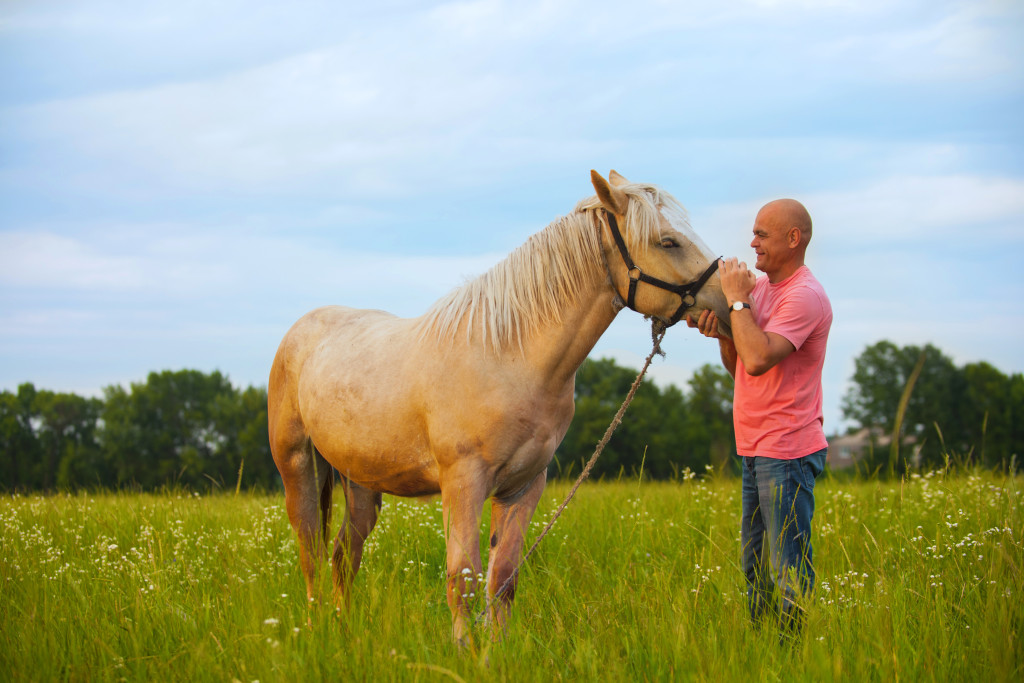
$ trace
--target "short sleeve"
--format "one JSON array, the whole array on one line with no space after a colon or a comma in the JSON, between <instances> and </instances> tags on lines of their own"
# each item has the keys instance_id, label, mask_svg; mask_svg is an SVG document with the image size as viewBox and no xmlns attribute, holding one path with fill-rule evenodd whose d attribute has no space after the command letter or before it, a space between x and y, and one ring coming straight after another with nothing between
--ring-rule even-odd
<instances>
[{"instance_id":1,"label":"short sleeve","mask_svg":"<svg viewBox=\"0 0 1024 683\"><path fill-rule=\"evenodd\" d=\"M787 339L796 349L800 349L806 340L815 330L821 322L824 312L821 302L816 292L808 287L797 287L785 294L765 327L765 332L772 332L780 335Z\"/></svg>"}]
</instances>

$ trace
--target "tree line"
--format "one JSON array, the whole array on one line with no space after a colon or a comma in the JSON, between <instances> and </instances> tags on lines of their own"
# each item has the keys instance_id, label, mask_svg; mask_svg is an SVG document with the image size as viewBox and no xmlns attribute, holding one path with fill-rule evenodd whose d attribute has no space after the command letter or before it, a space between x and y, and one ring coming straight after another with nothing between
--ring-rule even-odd
<instances>
[{"instance_id":1,"label":"tree line","mask_svg":"<svg viewBox=\"0 0 1024 683\"><path fill-rule=\"evenodd\" d=\"M1021 451L1024 440L1024 376L1019 373L1006 375L987 362L973 362L958 366L934 345L900 347L889 341L881 341L866 348L855 360L855 370L841 404L842 416L860 428L866 428L879 439L892 435L904 390L920 363L905 410L898 436L901 444L899 465L904 469L916 459L920 468L942 467L948 458L958 463L975 464L990 468L1008 466ZM889 455L887 448L876 448L867 469L880 467Z\"/></svg>"},{"instance_id":2,"label":"tree line","mask_svg":"<svg viewBox=\"0 0 1024 683\"><path fill-rule=\"evenodd\" d=\"M641 384L620 425L594 465L590 475L595 478L644 475L656 479L676 478L686 471L703 472L708 464L717 469L730 466L730 457L735 447L732 420L733 379L722 366L706 364L696 371L688 382L685 392L673 385L663 389L649 381ZM637 374L637 370L621 367L610 359L588 360L581 367L576 377L575 415L549 469L549 476L576 477L590 458L628 392Z\"/></svg>"},{"instance_id":3,"label":"tree line","mask_svg":"<svg viewBox=\"0 0 1024 683\"><path fill-rule=\"evenodd\" d=\"M0 489L11 491L184 487L192 489L278 488L280 481L270 453L267 435L266 390L261 387L235 388L224 374L182 370L150 373L145 382L106 387L101 399L39 389L28 383L0 393ZM902 394L918 363L922 363L901 424L904 453L919 452L920 467L940 466L948 456L993 467L1009 462L1024 441L1024 376L1006 375L984 361L958 367L936 347L899 346L883 341L868 347L855 361L855 371L842 402L842 415L857 429L868 428L877 436L891 434ZM679 477L687 470L701 473L709 464L717 471L736 468L732 419L733 380L721 366L707 364L696 370L684 389L645 382L592 471L593 478L640 475L662 480ZM576 375L576 414L549 470L549 477L574 477L581 471L627 393L637 372L607 359L587 360ZM875 456L880 464L889 451L879 448Z\"/></svg>"},{"instance_id":4,"label":"tree line","mask_svg":"<svg viewBox=\"0 0 1024 683\"><path fill-rule=\"evenodd\" d=\"M192 489L278 488L281 483L268 446L266 389L261 387L236 388L221 372L179 371L151 372L145 382L106 387L101 399L45 390L28 383L0 394L0 490L153 489L177 486ZM597 463L593 476L645 473L658 479L674 476L688 467L696 471L711 462L725 462L732 447L731 403L732 379L723 369L708 366L700 369L690 381L687 395L672 385L663 391L649 381L641 386L627 416ZM618 366L612 360L587 360L577 374L576 416L550 468L551 476L575 476L589 457L634 380L637 371Z\"/></svg>"},{"instance_id":5,"label":"tree line","mask_svg":"<svg viewBox=\"0 0 1024 683\"><path fill-rule=\"evenodd\" d=\"M195 370L151 372L145 382L104 388L103 399L37 389L30 383L20 385L16 392L0 392L0 470L4 490L66 490L88 488L151 490L166 486L181 486L196 489L236 487L241 472L246 486L274 487L277 474L268 445L266 390L261 388L236 389L221 372L205 373Z\"/></svg>"}]
</instances>

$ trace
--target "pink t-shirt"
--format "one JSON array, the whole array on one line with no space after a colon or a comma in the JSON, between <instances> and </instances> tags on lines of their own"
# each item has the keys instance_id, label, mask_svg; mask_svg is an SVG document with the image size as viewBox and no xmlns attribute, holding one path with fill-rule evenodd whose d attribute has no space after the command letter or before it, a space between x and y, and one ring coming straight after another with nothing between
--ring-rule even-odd
<instances>
[{"instance_id":1,"label":"pink t-shirt","mask_svg":"<svg viewBox=\"0 0 1024 683\"><path fill-rule=\"evenodd\" d=\"M766 276L758 277L752 293L752 311L758 326L765 331L779 334L791 342L796 350L760 377L747 374L741 360L737 358L733 414L738 455L791 459L805 456L827 447L823 426L822 401L822 371L832 314L830 303L822 287L806 266L802 266L783 282L771 284Z\"/></svg>"}]
</instances>

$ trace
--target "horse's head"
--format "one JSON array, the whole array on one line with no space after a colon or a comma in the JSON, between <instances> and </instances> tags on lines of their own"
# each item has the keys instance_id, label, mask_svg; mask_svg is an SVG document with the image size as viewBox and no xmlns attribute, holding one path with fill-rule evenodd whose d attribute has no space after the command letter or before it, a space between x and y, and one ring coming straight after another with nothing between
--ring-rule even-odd
<instances>
[{"instance_id":1,"label":"horse's head","mask_svg":"<svg viewBox=\"0 0 1024 683\"><path fill-rule=\"evenodd\" d=\"M720 332L730 335L727 304L716 269L717 257L690 227L684 209L673 197L654 186L631 183L613 170L607 180L594 170L591 174L597 196L590 208L604 208L608 219L603 221L602 244L614 288L627 305L641 313L670 325L686 314L697 316L704 310L711 310L718 316Z\"/></svg>"}]
</instances>

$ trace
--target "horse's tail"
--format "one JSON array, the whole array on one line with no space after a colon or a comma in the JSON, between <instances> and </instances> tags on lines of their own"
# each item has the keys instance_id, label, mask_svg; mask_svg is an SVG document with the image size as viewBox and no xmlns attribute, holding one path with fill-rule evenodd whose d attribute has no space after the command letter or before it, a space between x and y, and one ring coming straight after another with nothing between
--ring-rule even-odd
<instances>
[{"instance_id":1,"label":"horse's tail","mask_svg":"<svg viewBox=\"0 0 1024 683\"><path fill-rule=\"evenodd\" d=\"M310 445L320 480L322 483L319 494L319 498L321 529L324 547L330 547L331 520L333 505L333 490L335 483L335 471L311 442Z\"/></svg>"}]
</instances>

